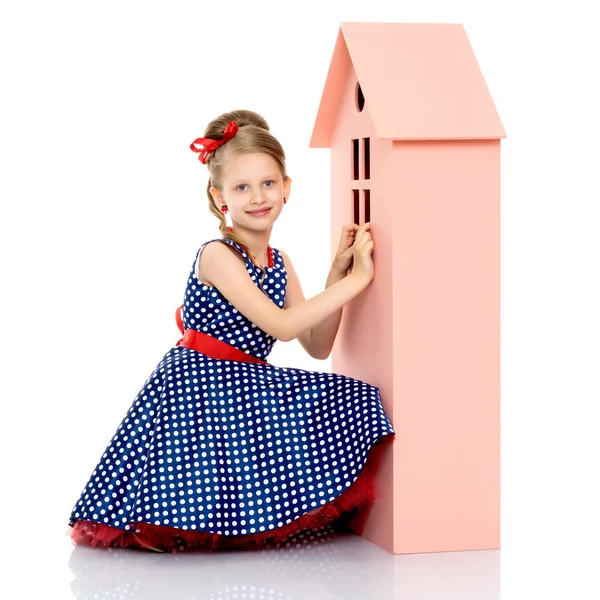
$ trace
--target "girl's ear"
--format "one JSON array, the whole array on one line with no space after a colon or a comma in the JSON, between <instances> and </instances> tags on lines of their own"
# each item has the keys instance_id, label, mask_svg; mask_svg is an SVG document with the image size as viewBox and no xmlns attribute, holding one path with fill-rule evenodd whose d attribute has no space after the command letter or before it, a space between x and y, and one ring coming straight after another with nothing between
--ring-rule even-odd
<instances>
[{"instance_id":1,"label":"girl's ear","mask_svg":"<svg viewBox=\"0 0 600 600\"><path fill-rule=\"evenodd\" d=\"M291 183L292 179L288 176L286 180L284 182L284 196L288 201L291 191Z\"/></svg>"},{"instance_id":2,"label":"girl's ear","mask_svg":"<svg viewBox=\"0 0 600 600\"><path fill-rule=\"evenodd\" d=\"M218 207L222 202L222 196L223 196L216 187L212 186L211 186L209 190L213 198Z\"/></svg>"}]
</instances>

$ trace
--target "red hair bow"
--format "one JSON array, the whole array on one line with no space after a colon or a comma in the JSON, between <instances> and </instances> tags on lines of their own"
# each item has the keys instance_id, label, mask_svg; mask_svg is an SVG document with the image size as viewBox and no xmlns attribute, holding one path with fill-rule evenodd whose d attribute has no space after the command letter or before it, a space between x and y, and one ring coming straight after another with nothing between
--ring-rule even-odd
<instances>
[{"instance_id":1,"label":"red hair bow","mask_svg":"<svg viewBox=\"0 0 600 600\"><path fill-rule=\"evenodd\" d=\"M198 159L204 164L206 164L208 155L217 148L234 137L238 130L238 127L236 121L230 121L224 131L222 140L217 140L209 138L199 138L195 139L190 146L192 151L200 153ZM201 149L194 147L194 144L201 144L205 147Z\"/></svg>"}]
</instances>

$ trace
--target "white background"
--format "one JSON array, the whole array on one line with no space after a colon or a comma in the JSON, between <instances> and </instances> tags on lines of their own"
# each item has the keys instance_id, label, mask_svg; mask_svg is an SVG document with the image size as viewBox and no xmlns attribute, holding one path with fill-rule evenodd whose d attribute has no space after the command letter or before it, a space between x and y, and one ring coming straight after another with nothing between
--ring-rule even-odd
<instances>
[{"instance_id":1,"label":"white background","mask_svg":"<svg viewBox=\"0 0 600 600\"><path fill-rule=\"evenodd\" d=\"M2 395L2 494L3 546L9 558L18 598L41 597L35 590L50 590L53 597L70 598L67 559L72 547L64 536L70 512L99 457L147 376L180 334L174 319L196 251L203 241L219 236L217 220L207 211L207 171L188 147L211 119L226 111L248 107L263 115L286 151L293 192L274 228L270 245L286 250L294 261L307 299L323 290L330 264L329 215L329 149L309 149L309 142L340 23L346 21L463 23L508 136L502 143L502 598L598 597L599 530L599 458L600 347L598 129L598 36L590 2L573 1L563 5L530 1L308 2L68 2L4 2L0 11L1 123ZM269 361L278 365L330 371L330 361L313 361L296 341L276 344Z\"/></svg>"}]
</instances>

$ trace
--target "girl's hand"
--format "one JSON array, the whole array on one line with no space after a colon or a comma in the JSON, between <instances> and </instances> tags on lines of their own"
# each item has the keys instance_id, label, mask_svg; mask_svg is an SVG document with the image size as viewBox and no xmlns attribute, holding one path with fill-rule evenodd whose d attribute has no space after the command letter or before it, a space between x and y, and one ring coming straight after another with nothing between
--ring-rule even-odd
<instances>
[{"instance_id":1,"label":"girl's hand","mask_svg":"<svg viewBox=\"0 0 600 600\"><path fill-rule=\"evenodd\" d=\"M353 253L353 267L351 276L356 277L367 285L374 277L374 265L371 255L374 248L374 244L369 231L371 223L369 222L360 226L356 234L354 243L352 247Z\"/></svg>"},{"instance_id":2,"label":"girl's hand","mask_svg":"<svg viewBox=\"0 0 600 600\"><path fill-rule=\"evenodd\" d=\"M356 223L351 223L343 226L340 242L332 264L332 269L346 277L346 275L353 261L353 246L356 232L358 231L359 227Z\"/></svg>"}]
</instances>

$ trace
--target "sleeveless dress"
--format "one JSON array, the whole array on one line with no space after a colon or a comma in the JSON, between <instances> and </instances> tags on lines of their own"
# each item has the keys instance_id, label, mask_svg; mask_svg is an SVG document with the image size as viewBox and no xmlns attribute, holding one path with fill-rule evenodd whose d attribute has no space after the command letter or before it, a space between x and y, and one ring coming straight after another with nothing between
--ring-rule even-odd
<instances>
[{"instance_id":1,"label":"sleeveless dress","mask_svg":"<svg viewBox=\"0 0 600 600\"><path fill-rule=\"evenodd\" d=\"M277 306L283 309L286 287L286 271L281 253L273 247L273 268L268 268L261 288L262 270L252 263L244 247L224 237L205 242L198 250L187 283L182 306L183 320L176 311L181 331L209 342L200 352L179 342L166 353L144 383L107 446L71 512L67 533L76 544L98 547L131 547L164 552L258 548L267 543L278 543L303 530L318 530L327 526L361 533L370 507L380 494L374 479L382 453L396 435L380 401L379 388L344 375L277 366L266 362L276 340L240 313L216 288L199 282L197 264L203 246L213 241L228 243L243 255L250 278ZM212 343L227 354L206 350Z\"/></svg>"}]
</instances>

